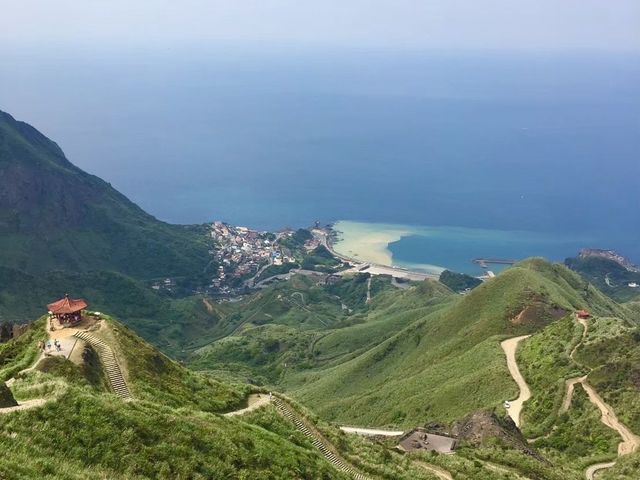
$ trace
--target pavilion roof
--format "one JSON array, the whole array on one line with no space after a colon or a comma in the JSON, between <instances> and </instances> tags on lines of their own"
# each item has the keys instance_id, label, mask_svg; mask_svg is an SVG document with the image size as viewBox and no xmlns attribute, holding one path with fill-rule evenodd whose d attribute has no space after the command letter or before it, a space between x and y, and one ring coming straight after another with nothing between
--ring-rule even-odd
<instances>
[{"instance_id":1,"label":"pavilion roof","mask_svg":"<svg viewBox=\"0 0 640 480\"><path fill-rule=\"evenodd\" d=\"M86 308L88 305L84 299L70 299L67 293L65 297L57 301L47 305L49 311L55 314L69 314L73 313L78 312Z\"/></svg>"}]
</instances>

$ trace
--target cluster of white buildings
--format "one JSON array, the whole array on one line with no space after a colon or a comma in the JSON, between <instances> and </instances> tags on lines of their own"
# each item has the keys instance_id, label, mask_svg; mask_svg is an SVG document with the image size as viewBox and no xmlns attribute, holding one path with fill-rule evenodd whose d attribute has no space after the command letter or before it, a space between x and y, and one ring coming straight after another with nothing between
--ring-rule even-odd
<instances>
[{"instance_id":1,"label":"cluster of white buildings","mask_svg":"<svg viewBox=\"0 0 640 480\"><path fill-rule=\"evenodd\" d=\"M216 220L211 227L210 234L217 246L213 253L215 259L219 264L217 275L212 281L211 288L222 293L231 293L233 280L245 277L250 274L255 274L261 266L268 264L280 265L284 262L295 262L295 260L283 254L277 243L277 238L274 234L267 232L260 232L241 226L233 226Z\"/></svg>"}]
</instances>

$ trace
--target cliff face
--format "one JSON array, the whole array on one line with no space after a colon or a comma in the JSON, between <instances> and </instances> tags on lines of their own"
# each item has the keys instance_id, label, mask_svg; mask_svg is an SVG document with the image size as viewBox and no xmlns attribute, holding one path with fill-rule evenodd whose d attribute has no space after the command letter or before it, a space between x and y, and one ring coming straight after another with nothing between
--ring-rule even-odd
<instances>
[{"instance_id":1,"label":"cliff face","mask_svg":"<svg viewBox=\"0 0 640 480\"><path fill-rule=\"evenodd\" d=\"M166 224L149 215L101 179L83 171L69 162L57 145L28 124L17 121L7 113L0 112L0 265L31 273L37 273L50 270L114 270L140 278L147 278L200 273L208 262L208 247L203 236L196 233L194 229Z\"/></svg>"}]
</instances>

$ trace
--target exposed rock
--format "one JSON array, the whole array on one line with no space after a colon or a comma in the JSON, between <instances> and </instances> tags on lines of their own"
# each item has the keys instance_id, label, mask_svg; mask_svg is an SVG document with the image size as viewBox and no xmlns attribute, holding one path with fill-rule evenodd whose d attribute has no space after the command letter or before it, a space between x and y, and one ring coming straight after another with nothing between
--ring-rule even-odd
<instances>
[{"instance_id":1,"label":"exposed rock","mask_svg":"<svg viewBox=\"0 0 640 480\"><path fill-rule=\"evenodd\" d=\"M504 444L512 448L514 448L541 461L548 463L544 458L531 447L511 418L509 416L501 417L497 416L494 412L486 411L479 411L473 413L454 423L452 430L452 434L460 440L476 446L482 445L491 440L497 439Z\"/></svg>"},{"instance_id":2,"label":"exposed rock","mask_svg":"<svg viewBox=\"0 0 640 480\"><path fill-rule=\"evenodd\" d=\"M17 406L18 404L9 388L6 386L4 382L0 382L0 408L3 408Z\"/></svg>"},{"instance_id":3,"label":"exposed rock","mask_svg":"<svg viewBox=\"0 0 640 480\"><path fill-rule=\"evenodd\" d=\"M517 315L511 319L511 323L518 325L524 325L535 324L541 319L557 320L567 315L568 311L556 305L547 305L543 299L536 298Z\"/></svg>"}]
</instances>

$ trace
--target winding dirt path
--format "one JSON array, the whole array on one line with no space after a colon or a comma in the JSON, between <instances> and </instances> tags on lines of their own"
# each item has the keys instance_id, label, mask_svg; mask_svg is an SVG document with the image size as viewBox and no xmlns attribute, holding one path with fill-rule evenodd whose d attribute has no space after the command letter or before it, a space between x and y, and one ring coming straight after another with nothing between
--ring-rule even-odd
<instances>
[{"instance_id":1,"label":"winding dirt path","mask_svg":"<svg viewBox=\"0 0 640 480\"><path fill-rule=\"evenodd\" d=\"M566 389L565 395L559 412L562 414L568 411L570 407L572 400L576 384L579 383L583 384L587 377L586 375L581 377L576 377L568 379L565 383Z\"/></svg>"},{"instance_id":2,"label":"winding dirt path","mask_svg":"<svg viewBox=\"0 0 640 480\"><path fill-rule=\"evenodd\" d=\"M39 398L35 399L27 400L23 402L18 402L17 406L8 407L0 409L0 414L10 413L12 412L26 410L39 407L45 404L48 401L53 399L50 398Z\"/></svg>"},{"instance_id":3,"label":"winding dirt path","mask_svg":"<svg viewBox=\"0 0 640 480\"><path fill-rule=\"evenodd\" d=\"M601 412L601 422L608 427L616 431L623 440L618 444L618 457L632 453L640 448L640 438L636 435L625 425L619 421L614 411L602 398L592 386L588 383L587 379L588 375L583 376L571 378L566 381L566 392L560 409L560 413L565 413L570 408L576 383L580 383L588 395L590 402L596 406ZM594 480L595 475L598 471L613 467L616 461L593 464L589 466L585 471L585 476L587 480ZM570 358L577 364L574 355L577 350L584 342L589 330L589 325L586 319L578 318L576 315L576 320L583 326L583 332L580 342L573 348L570 354Z\"/></svg>"},{"instance_id":4,"label":"winding dirt path","mask_svg":"<svg viewBox=\"0 0 640 480\"><path fill-rule=\"evenodd\" d=\"M213 305L207 298L203 297L202 300L203 303L208 312L208 313L212 313L216 310L215 309Z\"/></svg>"},{"instance_id":5,"label":"winding dirt path","mask_svg":"<svg viewBox=\"0 0 640 480\"><path fill-rule=\"evenodd\" d=\"M248 406L242 409L226 413L223 415L228 417L242 415L257 409L270 403L270 398L268 394L251 394L248 398Z\"/></svg>"},{"instance_id":6,"label":"winding dirt path","mask_svg":"<svg viewBox=\"0 0 640 480\"><path fill-rule=\"evenodd\" d=\"M622 439L618 446L618 456L626 455L635 452L640 446L640 438L636 435L625 425L619 421L613 409L604 401L593 387L585 380L582 385L588 395L591 402L598 407L601 413L601 422L608 427L617 431Z\"/></svg>"},{"instance_id":7,"label":"winding dirt path","mask_svg":"<svg viewBox=\"0 0 640 480\"><path fill-rule=\"evenodd\" d=\"M510 402L510 406L508 410L508 414L513 420L517 427L520 427L520 417L523 404L531 397L531 392L518 367L515 355L520 342L531 336L525 334L524 336L514 337L501 342L501 346L505 353L507 361L507 365L510 373L520 390L519 396L514 400Z\"/></svg>"}]
</instances>

